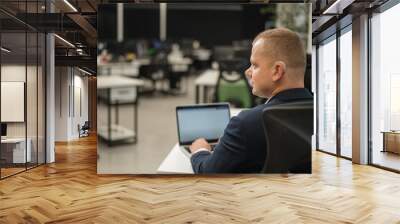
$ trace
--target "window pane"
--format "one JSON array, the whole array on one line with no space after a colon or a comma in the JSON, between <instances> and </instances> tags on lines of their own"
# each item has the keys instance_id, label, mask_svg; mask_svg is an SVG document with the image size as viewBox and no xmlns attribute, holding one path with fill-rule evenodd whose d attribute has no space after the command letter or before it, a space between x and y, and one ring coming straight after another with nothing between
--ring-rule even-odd
<instances>
[{"instance_id":1,"label":"window pane","mask_svg":"<svg viewBox=\"0 0 400 224\"><path fill-rule=\"evenodd\" d=\"M318 108L319 112L318 133L318 145L319 149L332 153L336 153L336 43L335 39L323 45L318 48L318 95Z\"/></svg>"},{"instance_id":2,"label":"window pane","mask_svg":"<svg viewBox=\"0 0 400 224\"><path fill-rule=\"evenodd\" d=\"M37 95L38 91L37 86L37 73L38 75L37 64L38 60L37 55L38 51L37 46L38 36L36 32L28 32L27 35L28 60L27 65L27 100L27 137L31 153L27 165L28 169L37 165L37 102L38 104Z\"/></svg>"},{"instance_id":3,"label":"window pane","mask_svg":"<svg viewBox=\"0 0 400 224\"><path fill-rule=\"evenodd\" d=\"M31 161L31 140L26 141L25 99L27 66L26 65L26 32L9 32L1 34L1 48L7 50L1 50L1 104L0 108L1 112L2 136L1 145L1 178L26 170L25 163Z\"/></svg>"},{"instance_id":4,"label":"window pane","mask_svg":"<svg viewBox=\"0 0 400 224\"><path fill-rule=\"evenodd\" d=\"M400 52L400 45L398 41L400 38L400 30L392 27L398 27L398 21L400 21L400 3L392 8L380 14L374 15L371 20L372 30L372 53L371 57L372 61L372 73L371 81L372 95L371 99L372 143L372 163L395 169L400 170L400 108L398 96L400 95L400 64L398 58L398 52Z\"/></svg>"},{"instance_id":5,"label":"window pane","mask_svg":"<svg viewBox=\"0 0 400 224\"><path fill-rule=\"evenodd\" d=\"M38 160L38 164L42 164L45 163L45 67L45 59L46 55L45 48L45 35L40 32L39 37L38 54L38 82Z\"/></svg>"},{"instance_id":6,"label":"window pane","mask_svg":"<svg viewBox=\"0 0 400 224\"><path fill-rule=\"evenodd\" d=\"M351 30L340 37L340 70L341 68L340 77L340 104L341 138L341 155L352 158L352 35Z\"/></svg>"}]
</instances>

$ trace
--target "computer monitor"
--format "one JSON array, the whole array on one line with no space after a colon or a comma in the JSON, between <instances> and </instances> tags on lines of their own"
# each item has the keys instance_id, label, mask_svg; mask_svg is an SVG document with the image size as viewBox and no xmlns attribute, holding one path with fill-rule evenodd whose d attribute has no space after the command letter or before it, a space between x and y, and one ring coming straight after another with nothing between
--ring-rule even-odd
<instances>
[{"instance_id":1,"label":"computer monitor","mask_svg":"<svg viewBox=\"0 0 400 224\"><path fill-rule=\"evenodd\" d=\"M231 46L215 46L213 50L213 57L215 61L217 61L221 60L234 58L234 48Z\"/></svg>"},{"instance_id":2,"label":"computer monitor","mask_svg":"<svg viewBox=\"0 0 400 224\"><path fill-rule=\"evenodd\" d=\"M7 124L5 123L1 123L1 134L2 138L3 136L7 136Z\"/></svg>"},{"instance_id":3,"label":"computer monitor","mask_svg":"<svg viewBox=\"0 0 400 224\"><path fill-rule=\"evenodd\" d=\"M230 118L230 113L229 104L225 103L216 103L214 104L193 105L189 106L178 106L176 109L178 132L179 144L182 146L189 145L198 138L202 137L206 139L209 143L216 143L223 134L226 127L229 122Z\"/></svg>"}]
</instances>

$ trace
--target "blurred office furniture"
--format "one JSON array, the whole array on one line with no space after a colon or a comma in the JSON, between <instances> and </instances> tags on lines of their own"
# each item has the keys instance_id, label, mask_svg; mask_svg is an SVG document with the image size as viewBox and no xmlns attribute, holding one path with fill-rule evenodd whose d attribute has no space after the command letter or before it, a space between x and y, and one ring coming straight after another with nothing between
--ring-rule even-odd
<instances>
[{"instance_id":1,"label":"blurred office furniture","mask_svg":"<svg viewBox=\"0 0 400 224\"><path fill-rule=\"evenodd\" d=\"M101 75L120 75L124 76L135 77L139 76L139 71L140 67L144 65L148 65L151 63L150 58L137 58L130 62L111 62L103 64L98 64L98 74Z\"/></svg>"},{"instance_id":2,"label":"blurred office furniture","mask_svg":"<svg viewBox=\"0 0 400 224\"><path fill-rule=\"evenodd\" d=\"M193 50L192 55L194 67L198 70L203 70L209 68L210 68L211 62L211 54L212 54L210 50L202 47L201 47Z\"/></svg>"},{"instance_id":3,"label":"blurred office furniture","mask_svg":"<svg viewBox=\"0 0 400 224\"><path fill-rule=\"evenodd\" d=\"M192 39L184 38L179 41L180 48L182 52L184 57L192 57L193 53L194 47L193 48L194 40Z\"/></svg>"},{"instance_id":4,"label":"blurred office furniture","mask_svg":"<svg viewBox=\"0 0 400 224\"><path fill-rule=\"evenodd\" d=\"M195 95L195 100L196 104L200 103L201 102L205 103L209 102L208 97L209 92L208 92L210 88L215 88L216 85L218 80L219 75L219 71L214 69L208 69L201 73L199 77L195 79L195 86L196 90ZM199 91L202 91L203 95L202 101L200 101L200 96L201 92Z\"/></svg>"},{"instance_id":5,"label":"blurred office furniture","mask_svg":"<svg viewBox=\"0 0 400 224\"><path fill-rule=\"evenodd\" d=\"M87 137L89 134L90 127L89 122L90 121L85 121L85 122L81 127L79 123L78 125L78 130L79 138L83 137Z\"/></svg>"},{"instance_id":6,"label":"blurred office furniture","mask_svg":"<svg viewBox=\"0 0 400 224\"><path fill-rule=\"evenodd\" d=\"M178 45L174 44L172 47L172 50L168 56L168 64L170 65L169 78L168 76L169 84L169 92L172 93L186 93L186 90L183 89L182 80L185 77L187 82L188 81L187 76L188 76L190 68L190 66L192 63L192 59L187 57L184 57L183 52L180 50ZM187 85L188 87L188 82L187 83L186 87Z\"/></svg>"},{"instance_id":7,"label":"blurred office furniture","mask_svg":"<svg viewBox=\"0 0 400 224\"><path fill-rule=\"evenodd\" d=\"M252 40L248 39L241 39L243 40L238 40L232 41L232 46L235 48L242 48L251 50L252 46Z\"/></svg>"},{"instance_id":8,"label":"blurred office furniture","mask_svg":"<svg viewBox=\"0 0 400 224\"><path fill-rule=\"evenodd\" d=\"M151 73L152 82L154 85L154 91L157 91L163 93L168 93L168 81L170 70L170 66L168 62L168 60L169 48L165 47L159 49L157 53L152 57L151 66L152 64L152 75Z\"/></svg>"},{"instance_id":9,"label":"blurred office furniture","mask_svg":"<svg viewBox=\"0 0 400 224\"><path fill-rule=\"evenodd\" d=\"M215 98L215 102L228 102L236 107L241 108L251 108L254 104L251 88L247 79L245 76L244 72L247 66L246 60L241 58L232 58L218 61L219 67L219 75L218 80L216 85Z\"/></svg>"},{"instance_id":10,"label":"blurred office furniture","mask_svg":"<svg viewBox=\"0 0 400 224\"><path fill-rule=\"evenodd\" d=\"M137 123L138 121L138 112L137 108L139 100L137 88L143 85L143 81L139 79L129 78L121 76L97 76L97 87L98 91L105 91L106 93L104 98L104 94L99 95L98 103L104 103L107 108L107 120L106 125L100 126L98 129L98 136L108 144L109 146L120 143L137 143L138 127ZM128 122L119 122L119 105L133 105L133 121L134 125L133 130L124 126ZM115 108L115 117L112 122L112 108ZM131 94L126 94L126 90L130 88L132 90ZM122 88L122 92L118 92L121 90Z\"/></svg>"},{"instance_id":11,"label":"blurred office furniture","mask_svg":"<svg viewBox=\"0 0 400 224\"><path fill-rule=\"evenodd\" d=\"M400 131L384 131L380 133L384 134L383 135L383 148L382 152L389 152L393 153L400 154Z\"/></svg>"},{"instance_id":12,"label":"blurred office furniture","mask_svg":"<svg viewBox=\"0 0 400 224\"><path fill-rule=\"evenodd\" d=\"M117 88L111 88L110 87L109 94L107 89L98 89L97 94L99 99L105 101L103 102L108 102L108 101L112 104L124 104L135 103L137 98L137 87L132 88L132 86L128 86L124 87L121 86ZM109 76L99 76L101 80L105 77L117 77L117 79L119 79L118 77L123 77L120 75L113 75ZM127 78L127 80L137 80L139 79L133 78ZM112 78L110 78L110 80L115 80Z\"/></svg>"},{"instance_id":13,"label":"blurred office furniture","mask_svg":"<svg viewBox=\"0 0 400 224\"><path fill-rule=\"evenodd\" d=\"M251 47L249 48L240 47L236 47L235 49L234 47L234 57L237 58L242 58L248 60L246 61L250 61L251 53Z\"/></svg>"},{"instance_id":14,"label":"blurred office furniture","mask_svg":"<svg viewBox=\"0 0 400 224\"><path fill-rule=\"evenodd\" d=\"M262 172L265 173L311 173L311 137L313 133L313 101L305 101L303 102L290 102L282 104L270 106L263 110L263 118L265 134L267 146L266 160Z\"/></svg>"},{"instance_id":15,"label":"blurred office furniture","mask_svg":"<svg viewBox=\"0 0 400 224\"><path fill-rule=\"evenodd\" d=\"M139 67L139 78L145 81L145 83L149 82L150 82L150 85L146 85L146 83L144 86L141 90L142 93L154 93L156 90L156 81L162 78L162 74L157 73L157 71L158 67L156 65L152 64L147 64L149 65L143 65Z\"/></svg>"},{"instance_id":16,"label":"blurred office furniture","mask_svg":"<svg viewBox=\"0 0 400 224\"><path fill-rule=\"evenodd\" d=\"M220 45L222 46L215 46L213 49L213 53L212 57L214 61L218 61L231 59L235 57L234 49L233 47L228 45L226 46Z\"/></svg>"},{"instance_id":17,"label":"blurred office furniture","mask_svg":"<svg viewBox=\"0 0 400 224\"><path fill-rule=\"evenodd\" d=\"M251 64L250 62L251 52L251 48L235 48L234 51L234 58L239 58L243 59L244 64L245 62L244 67L245 69L249 68Z\"/></svg>"},{"instance_id":18,"label":"blurred office furniture","mask_svg":"<svg viewBox=\"0 0 400 224\"><path fill-rule=\"evenodd\" d=\"M196 60L203 61L208 61L210 59L211 55L211 51L208 49L202 48L198 48L200 49L194 49L193 52L193 56Z\"/></svg>"},{"instance_id":19,"label":"blurred office furniture","mask_svg":"<svg viewBox=\"0 0 400 224\"><path fill-rule=\"evenodd\" d=\"M186 57L190 58L193 62L193 67L197 70L202 70L206 68L209 68L211 55L211 51L207 49L202 46L200 46L200 42L193 39L182 39L180 42L180 48L182 51L184 57Z\"/></svg>"},{"instance_id":20,"label":"blurred office furniture","mask_svg":"<svg viewBox=\"0 0 400 224\"><path fill-rule=\"evenodd\" d=\"M133 62L134 63L128 62L110 62L112 63L104 64L98 64L98 67L99 75L119 75L130 76L134 77L138 75L138 69L139 65L137 63Z\"/></svg>"},{"instance_id":21,"label":"blurred office furniture","mask_svg":"<svg viewBox=\"0 0 400 224\"><path fill-rule=\"evenodd\" d=\"M139 68L139 79L143 80L144 84L140 91L141 94L153 94L157 92L160 93L167 93L168 91L168 85L167 87L170 70L169 72L169 64L163 64L165 63L159 64L152 63L148 65L144 65Z\"/></svg>"},{"instance_id":22,"label":"blurred office furniture","mask_svg":"<svg viewBox=\"0 0 400 224\"><path fill-rule=\"evenodd\" d=\"M148 50L149 46L148 48L148 43L147 41L142 39L143 40L140 40L136 41L136 53L138 58L143 58L148 56L147 54Z\"/></svg>"},{"instance_id":23,"label":"blurred office furniture","mask_svg":"<svg viewBox=\"0 0 400 224\"><path fill-rule=\"evenodd\" d=\"M7 124L5 123L1 123L1 139L5 139L7 136Z\"/></svg>"}]
</instances>

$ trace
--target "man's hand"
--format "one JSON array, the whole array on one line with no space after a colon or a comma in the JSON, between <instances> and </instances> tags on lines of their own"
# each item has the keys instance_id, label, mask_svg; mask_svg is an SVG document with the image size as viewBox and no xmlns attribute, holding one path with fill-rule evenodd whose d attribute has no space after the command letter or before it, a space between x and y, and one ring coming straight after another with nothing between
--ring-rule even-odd
<instances>
[{"instance_id":1,"label":"man's hand","mask_svg":"<svg viewBox=\"0 0 400 224\"><path fill-rule=\"evenodd\" d=\"M191 154L193 154L197 152L198 150L203 148L209 150L207 151L211 151L211 147L207 141L203 138L198 138L200 139L197 139L193 142L189 148L190 148Z\"/></svg>"}]
</instances>

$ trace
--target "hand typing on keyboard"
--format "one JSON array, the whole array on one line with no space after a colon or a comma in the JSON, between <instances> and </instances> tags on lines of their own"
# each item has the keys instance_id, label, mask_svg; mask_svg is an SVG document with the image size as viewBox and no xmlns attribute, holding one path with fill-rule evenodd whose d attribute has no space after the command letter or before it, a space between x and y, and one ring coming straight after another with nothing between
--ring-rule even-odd
<instances>
[{"instance_id":1,"label":"hand typing on keyboard","mask_svg":"<svg viewBox=\"0 0 400 224\"><path fill-rule=\"evenodd\" d=\"M189 147L192 154L193 154L202 149L204 149L210 151L212 150L211 146L204 138L200 138L196 140L191 144L191 146Z\"/></svg>"}]
</instances>

